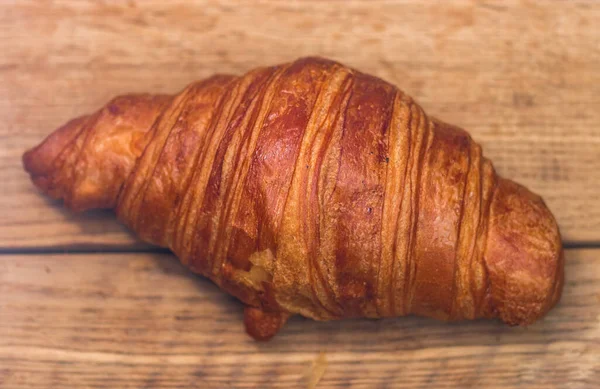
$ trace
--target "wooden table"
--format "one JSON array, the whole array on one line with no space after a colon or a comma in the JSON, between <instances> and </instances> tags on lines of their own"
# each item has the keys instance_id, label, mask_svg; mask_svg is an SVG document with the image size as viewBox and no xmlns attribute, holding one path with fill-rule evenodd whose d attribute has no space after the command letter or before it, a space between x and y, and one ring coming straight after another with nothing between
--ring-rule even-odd
<instances>
[{"instance_id":1,"label":"wooden table","mask_svg":"<svg viewBox=\"0 0 600 389\"><path fill-rule=\"evenodd\" d=\"M363 1L291 2L83 1L4 1L0 3L0 161L0 388L131 388L310 387L324 370L317 387L396 387L411 388L465 387L590 388L600 386L600 1L479 2ZM125 231L107 211L76 215L38 194L21 168L20 154L69 118L97 109L113 96L127 92L175 92L191 81L218 71L240 73L255 66L279 63L310 53L331 57L391 81L416 98L429 113L468 129L503 175L521 182L543 196L559 221L566 247L566 284L561 304L544 320L528 328L509 328L495 322L445 324L417 317L377 321L359 320L319 323L295 317L271 343L254 343L243 331L241 305L208 282L185 271L170 254L153 250Z\"/></svg>"}]
</instances>

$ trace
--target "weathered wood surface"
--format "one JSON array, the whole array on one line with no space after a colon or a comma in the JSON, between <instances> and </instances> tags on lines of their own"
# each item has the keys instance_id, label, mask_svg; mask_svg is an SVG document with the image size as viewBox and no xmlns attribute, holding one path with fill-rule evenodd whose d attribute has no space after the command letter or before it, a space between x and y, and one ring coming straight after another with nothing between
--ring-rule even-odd
<instances>
[{"instance_id":1,"label":"weathered wood surface","mask_svg":"<svg viewBox=\"0 0 600 389\"><path fill-rule=\"evenodd\" d=\"M210 282L191 274L169 255L148 254L16 255L4 256L0 262L0 388L178 388L257 387L306 388L316 360L328 362L318 388L338 387L375 388L392 387L415 388L594 388L600 380L600 250L567 250L566 261L567 281L561 303L543 320L528 328L509 327L497 322L484 321L448 324L414 317L380 320L355 320L321 323L294 317L270 343L256 343L243 332L241 304L221 292Z\"/></svg>"},{"instance_id":2,"label":"weathered wood surface","mask_svg":"<svg viewBox=\"0 0 600 389\"><path fill-rule=\"evenodd\" d=\"M68 119L96 109L115 95L130 92L176 92L189 82L217 72L241 73L253 67L287 61L303 55L320 55L336 59L395 83L418 100L430 114L468 129L503 175L518 181L542 195L558 219L566 243L600 245L600 1L455 1L451 2L391 1L161 1L55 1L0 1L0 231L0 307L0 388L141 388L306 387L325 369L317 387L490 388L597 388L600 375L600 249L567 250L567 282L561 304L542 321L528 328L510 328L495 322L443 323L413 317L379 321L359 320L319 323L294 317L270 344L255 343L243 333L241 305L205 280L188 273L168 254L114 252L149 250L115 221L110 211L75 215L37 194L22 169L20 155ZM48 254L99 249L112 251L100 254ZM25 249L36 254L7 254Z\"/></svg>"},{"instance_id":3,"label":"weathered wood surface","mask_svg":"<svg viewBox=\"0 0 600 389\"><path fill-rule=\"evenodd\" d=\"M20 155L68 119L96 109L113 96L128 92L176 92L190 81L218 72L242 73L252 67L283 62L305 55L328 56L393 82L417 99L430 114L467 128L482 145L500 173L525 184L543 196L556 216L566 242L600 242L600 22L600 1L507 2L498 0L481 2L361 1L244 2L222 1L57 1L4 1L0 3L0 48L0 149L2 197L0 204L0 248L9 249L76 245L89 247L132 248L140 244L113 220L111 214L73 215L39 197L21 168Z\"/></svg>"}]
</instances>

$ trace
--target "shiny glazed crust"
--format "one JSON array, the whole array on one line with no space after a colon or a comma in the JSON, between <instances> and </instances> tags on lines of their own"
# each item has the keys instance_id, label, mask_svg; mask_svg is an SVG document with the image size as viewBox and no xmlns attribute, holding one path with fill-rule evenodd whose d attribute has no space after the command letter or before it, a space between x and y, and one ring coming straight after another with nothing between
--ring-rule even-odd
<instances>
[{"instance_id":1,"label":"shiny glazed crust","mask_svg":"<svg viewBox=\"0 0 600 389\"><path fill-rule=\"evenodd\" d=\"M22 157L34 183L46 194L63 200L71 209L114 208L120 220L148 242L171 249L190 270L204 275L246 304L245 322L248 333L257 339L267 339L274 335L290 315L299 314L318 320L363 317L377 318L413 314L448 320L498 318L511 325L528 325L545 314L560 298L563 281L563 256L558 225L540 197L515 183L498 177L478 146L465 131L427 116L411 98L386 82L323 58L305 58L279 66L255 69L241 77L220 75L192 84L175 96L129 95L116 98L95 114L72 120Z\"/></svg>"}]
</instances>

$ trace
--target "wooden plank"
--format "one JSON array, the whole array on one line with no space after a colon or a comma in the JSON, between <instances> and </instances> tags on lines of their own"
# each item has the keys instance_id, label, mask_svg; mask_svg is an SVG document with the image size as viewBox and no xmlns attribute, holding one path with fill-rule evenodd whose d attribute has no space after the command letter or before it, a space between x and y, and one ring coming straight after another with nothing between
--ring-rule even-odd
<instances>
[{"instance_id":1,"label":"wooden plank","mask_svg":"<svg viewBox=\"0 0 600 389\"><path fill-rule=\"evenodd\" d=\"M80 217L50 205L35 193L20 165L21 152L42 140L49 132L72 117L97 109L114 95L130 92L175 92L189 82L216 72L241 73L255 66L278 63L311 54L327 56L389 80L416 98L430 114L467 128L482 145L500 173L525 184L545 198L558 220L566 242L600 242L600 28L600 1L481 2L362 1L296 2L136 1L83 2L72 0L0 2L1 47L0 68L0 145L2 196L0 204L0 248L83 245L97 247L131 246L135 241L106 212Z\"/></svg>"},{"instance_id":2,"label":"wooden plank","mask_svg":"<svg viewBox=\"0 0 600 389\"><path fill-rule=\"evenodd\" d=\"M0 386L4 388L69 387L119 388L306 387L316 360L326 369L318 388L349 387L363 388L384 387L421 388L478 387L511 388L591 388L600 380L600 249L567 250L566 270L567 280L562 301L545 319L527 328L508 327L497 322L483 321L449 324L415 317L380 320L353 320L321 323L294 317L270 343L256 343L243 332L241 304L218 290L212 283L188 273L172 256L151 254L21 256L3 256L0 261Z\"/></svg>"}]
</instances>

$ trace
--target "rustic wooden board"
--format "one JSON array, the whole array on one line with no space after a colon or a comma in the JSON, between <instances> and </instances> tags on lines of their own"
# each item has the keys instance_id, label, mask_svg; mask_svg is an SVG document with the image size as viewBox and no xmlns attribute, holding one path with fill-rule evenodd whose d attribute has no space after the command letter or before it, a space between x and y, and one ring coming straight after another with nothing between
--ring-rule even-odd
<instances>
[{"instance_id":1,"label":"rustic wooden board","mask_svg":"<svg viewBox=\"0 0 600 389\"><path fill-rule=\"evenodd\" d=\"M114 95L130 92L175 92L189 82L216 72L241 73L255 66L278 63L311 54L330 57L389 80L416 98L430 114L467 128L482 145L500 173L521 182L543 195L559 222L565 242L600 242L600 1L579 1L509 2L497 0L483 2L359 1L248 2L184 1L4 1L0 3L0 48L0 158L1 164L0 249L78 246L133 249L141 245L105 212L81 216L66 212L37 195L21 169L20 154L68 119L98 108Z\"/></svg>"},{"instance_id":2,"label":"rustic wooden board","mask_svg":"<svg viewBox=\"0 0 600 389\"><path fill-rule=\"evenodd\" d=\"M241 304L218 290L213 284L188 272L172 256L151 254L23 255L4 256L0 262L0 388L161 388L272 387L291 388L306 387L310 376L320 367L326 368L318 388L341 387L371 388L378 387L428 388L470 387L497 388L593 388L600 379L600 249L590 250L568 250L566 257L567 280L562 301L544 320L528 328L508 327L496 322L444 323L414 317L380 320L355 320L321 323L294 317L270 343L256 343L243 332Z\"/></svg>"},{"instance_id":3,"label":"rustic wooden board","mask_svg":"<svg viewBox=\"0 0 600 389\"><path fill-rule=\"evenodd\" d=\"M470 130L502 175L518 180L543 196L559 221L565 242L577 245L600 244L600 16L600 1L485 1L423 2L415 0L333 1L122 1L0 1L0 255L0 327L0 388L64 387L113 388L307 387L325 370L317 387L391 387L424 388L465 387L592 388L600 381L600 249L567 250L566 289L561 304L542 321L528 328L512 328L486 321L446 324L414 317L376 321L361 320L321 323L294 317L270 344L254 343L243 331L241 304L208 282L185 271L171 255L120 251L150 250L116 222L109 211L76 215L37 194L21 167L20 155L68 119L98 108L115 95L130 92L174 93L191 81L218 72L241 73L253 67L288 61L304 55L320 55L336 59L395 83L418 100L430 114ZM111 253L83 253L101 249ZM26 249L30 254L8 254Z\"/></svg>"}]
</instances>

